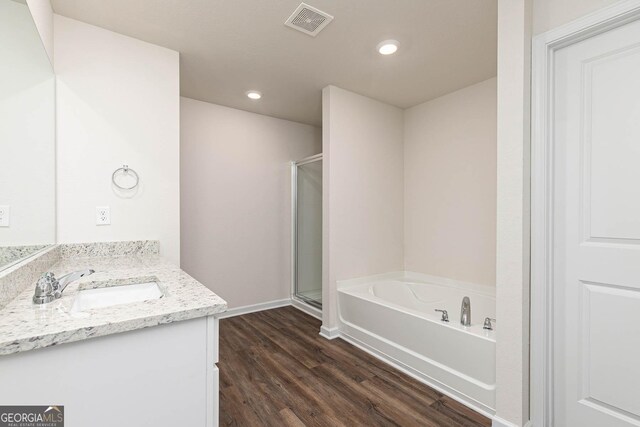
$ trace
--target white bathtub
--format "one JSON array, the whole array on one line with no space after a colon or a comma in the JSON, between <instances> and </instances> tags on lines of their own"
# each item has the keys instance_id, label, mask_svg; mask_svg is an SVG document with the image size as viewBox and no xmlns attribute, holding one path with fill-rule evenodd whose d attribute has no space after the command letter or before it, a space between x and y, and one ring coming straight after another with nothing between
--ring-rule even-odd
<instances>
[{"instance_id":1,"label":"white bathtub","mask_svg":"<svg viewBox=\"0 0 640 427\"><path fill-rule=\"evenodd\" d=\"M484 317L495 318L495 294L492 288L456 283L449 280L430 277L413 273L396 273L372 278L338 282L338 301L341 335L349 341L368 350L407 371L414 376L475 409L488 415L493 415L495 404L495 331L483 330ZM463 327L460 323L460 308L463 296L469 296L471 303L471 327ZM449 315L449 323L442 322L440 314L434 309L446 309Z\"/></svg>"}]
</instances>

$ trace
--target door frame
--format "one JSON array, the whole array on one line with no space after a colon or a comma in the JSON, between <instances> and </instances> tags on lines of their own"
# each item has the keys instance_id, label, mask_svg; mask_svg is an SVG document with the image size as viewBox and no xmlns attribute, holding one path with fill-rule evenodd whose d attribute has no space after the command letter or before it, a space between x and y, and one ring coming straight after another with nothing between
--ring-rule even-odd
<instances>
[{"instance_id":1,"label":"door frame","mask_svg":"<svg viewBox=\"0 0 640 427\"><path fill-rule=\"evenodd\" d=\"M322 310L310 304L306 301L301 300L296 294L297 282L297 235L298 231L297 212L297 177L298 167L310 163L323 160L323 153L319 153L299 160L290 162L291 174L291 237L290 244L291 252L290 256L291 262L291 285L290 292L291 298L295 305L305 310L314 317L318 317L322 315Z\"/></svg>"},{"instance_id":2,"label":"door frame","mask_svg":"<svg viewBox=\"0 0 640 427\"><path fill-rule=\"evenodd\" d=\"M628 23L640 19L640 0L623 0L585 16L568 24L534 37L532 41L532 79L531 200L531 333L530 354L531 372L530 409L532 425L538 427L554 427L553 410L553 381L554 375L553 356L554 352L553 343L554 322L553 315L553 273L554 251L553 196L555 185L553 173L554 157L553 123L554 103L554 55L556 51Z\"/></svg>"}]
</instances>

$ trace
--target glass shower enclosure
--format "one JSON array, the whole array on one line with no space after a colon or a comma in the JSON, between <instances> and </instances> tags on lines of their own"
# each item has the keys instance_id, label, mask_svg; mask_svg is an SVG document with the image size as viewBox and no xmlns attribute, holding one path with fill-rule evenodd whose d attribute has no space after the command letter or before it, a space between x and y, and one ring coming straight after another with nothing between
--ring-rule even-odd
<instances>
[{"instance_id":1,"label":"glass shower enclosure","mask_svg":"<svg viewBox=\"0 0 640 427\"><path fill-rule=\"evenodd\" d=\"M317 309L322 309L322 153L292 163L292 272L293 294L294 298Z\"/></svg>"}]
</instances>

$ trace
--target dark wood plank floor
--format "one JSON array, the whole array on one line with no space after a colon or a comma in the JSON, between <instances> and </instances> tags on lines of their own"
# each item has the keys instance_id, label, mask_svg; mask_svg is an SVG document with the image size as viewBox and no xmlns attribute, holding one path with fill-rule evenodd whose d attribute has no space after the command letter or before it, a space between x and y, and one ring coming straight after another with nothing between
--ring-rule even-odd
<instances>
[{"instance_id":1,"label":"dark wood plank floor","mask_svg":"<svg viewBox=\"0 0 640 427\"><path fill-rule=\"evenodd\" d=\"M350 426L491 426L490 420L411 378L340 339L326 340L318 335L320 322L292 307L287 307L220 320L220 424L236 426L316 426L321 427Z\"/></svg>"}]
</instances>

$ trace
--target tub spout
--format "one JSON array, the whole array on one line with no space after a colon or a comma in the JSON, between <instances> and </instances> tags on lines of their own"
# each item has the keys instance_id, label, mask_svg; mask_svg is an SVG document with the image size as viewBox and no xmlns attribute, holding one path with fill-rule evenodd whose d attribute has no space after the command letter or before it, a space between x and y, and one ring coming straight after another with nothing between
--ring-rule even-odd
<instances>
[{"instance_id":1,"label":"tub spout","mask_svg":"<svg viewBox=\"0 0 640 427\"><path fill-rule=\"evenodd\" d=\"M461 319L460 321L463 326L470 326L471 322L471 306L469 297L465 296L462 301L461 310Z\"/></svg>"}]
</instances>

